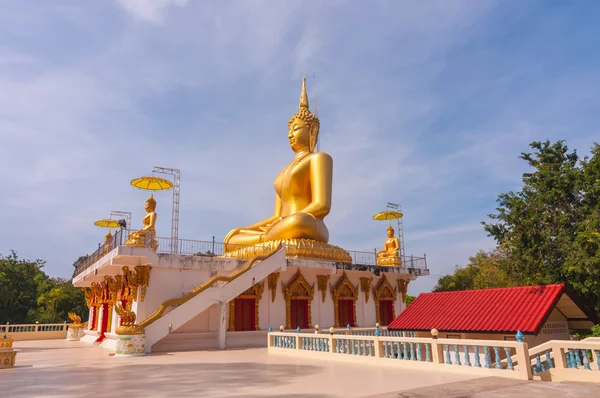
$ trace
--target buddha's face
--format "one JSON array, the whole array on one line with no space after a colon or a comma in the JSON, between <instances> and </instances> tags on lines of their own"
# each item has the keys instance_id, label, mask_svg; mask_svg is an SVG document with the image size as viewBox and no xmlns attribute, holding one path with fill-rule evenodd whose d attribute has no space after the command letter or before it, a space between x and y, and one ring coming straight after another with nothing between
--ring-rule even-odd
<instances>
[{"instance_id":1,"label":"buddha's face","mask_svg":"<svg viewBox=\"0 0 600 398\"><path fill-rule=\"evenodd\" d=\"M390 230L387 230L387 234L388 238L392 238L394 235L394 231L392 229L388 229Z\"/></svg>"},{"instance_id":2,"label":"buddha's face","mask_svg":"<svg viewBox=\"0 0 600 398\"><path fill-rule=\"evenodd\" d=\"M294 152L297 152L303 149L309 148L310 140L310 134L309 127L302 119L296 118L290 126L288 133L288 139L291 147Z\"/></svg>"}]
</instances>

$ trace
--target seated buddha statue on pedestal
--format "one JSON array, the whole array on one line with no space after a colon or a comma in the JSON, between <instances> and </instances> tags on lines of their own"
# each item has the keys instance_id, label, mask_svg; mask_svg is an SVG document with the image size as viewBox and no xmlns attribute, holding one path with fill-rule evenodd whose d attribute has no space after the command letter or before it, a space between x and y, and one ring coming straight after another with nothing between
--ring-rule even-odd
<instances>
[{"instance_id":1,"label":"seated buddha statue on pedestal","mask_svg":"<svg viewBox=\"0 0 600 398\"><path fill-rule=\"evenodd\" d=\"M144 209L147 213L143 219L143 228L137 231L131 232L125 244L126 246L141 247L152 247L155 251L158 247L158 243L156 239L155 226L157 218L157 213L155 212L156 206L156 202L151 194L150 197L145 203Z\"/></svg>"},{"instance_id":2,"label":"seated buddha statue on pedestal","mask_svg":"<svg viewBox=\"0 0 600 398\"><path fill-rule=\"evenodd\" d=\"M400 247L399 239L394 236L394 228L390 225L387 230L387 234L388 238L385 243L383 250L377 253L377 265L384 266L397 266L401 265L401 260L399 255Z\"/></svg>"},{"instance_id":3,"label":"seated buddha statue on pedestal","mask_svg":"<svg viewBox=\"0 0 600 398\"><path fill-rule=\"evenodd\" d=\"M314 151L318 138L320 123L318 118L310 112L306 86L306 78L303 78L302 89L300 98L299 111L289 119L287 137L291 148L295 154L293 159L277 176L274 181L275 197L274 214L270 217L253 224L231 230L224 239L226 257L250 258L252 250L248 246L273 247L282 242L288 244L287 254L295 250L298 257L325 258L340 261L349 259L349 255L345 250L328 244L329 232L323 220L331 210L332 192L333 160L329 154Z\"/></svg>"}]
</instances>

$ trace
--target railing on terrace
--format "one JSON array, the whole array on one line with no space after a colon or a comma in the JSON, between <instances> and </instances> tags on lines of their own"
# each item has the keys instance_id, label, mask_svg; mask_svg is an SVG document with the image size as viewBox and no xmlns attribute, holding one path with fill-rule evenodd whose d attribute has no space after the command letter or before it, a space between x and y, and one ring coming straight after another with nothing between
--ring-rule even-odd
<instances>
[{"instance_id":1,"label":"railing on terrace","mask_svg":"<svg viewBox=\"0 0 600 398\"><path fill-rule=\"evenodd\" d=\"M379 270L392 271L400 269L407 269L412 273L422 274L421 270L427 270L426 256L421 257L413 256L403 256L401 267L388 267L376 265L376 252L348 251L351 258L351 263L336 263L337 268L341 269L374 270ZM157 253L172 253L172 248L177 246L177 254L182 255L192 255L215 256L223 255L225 244L221 242L216 242L213 237L213 241L203 241L184 239L177 239L177 244L172 246L172 238L158 237L156 239L158 243ZM124 245L131 230L121 229L116 232L112 239L102 244L99 244L98 250L83 259L76 266L75 276L79 274L91 266L112 250L119 246ZM144 246L151 247L153 242L149 238ZM265 248L256 247L258 253ZM240 249L248 246L239 245Z\"/></svg>"},{"instance_id":2,"label":"railing on terrace","mask_svg":"<svg viewBox=\"0 0 600 398\"><path fill-rule=\"evenodd\" d=\"M69 325L65 323L41 324L10 324L9 323L0 325L0 339L6 334L16 341L25 340L34 340L57 339L66 338L67 332Z\"/></svg>"},{"instance_id":3,"label":"railing on terrace","mask_svg":"<svg viewBox=\"0 0 600 398\"><path fill-rule=\"evenodd\" d=\"M375 336L363 335L287 332L268 332L268 347L270 352L309 356L317 358L321 355L339 359L351 357L359 361L392 361L400 366L429 368L433 370L442 367L448 370L466 373L524 379L531 379L531 369L527 366L520 368L514 365L512 361L502 362L502 358L511 358L514 354L518 360L524 361L527 357L527 344L520 342L508 341L445 339L381 336L381 330L375 330Z\"/></svg>"},{"instance_id":4,"label":"railing on terrace","mask_svg":"<svg viewBox=\"0 0 600 398\"><path fill-rule=\"evenodd\" d=\"M531 369L532 375L539 376L543 379L550 378L557 381L565 380L586 381L590 381L591 375L600 383L600 341L593 339L586 339L581 341L551 340L528 350L528 355L529 361L527 362ZM518 360L513 357L511 359L513 363L518 364Z\"/></svg>"}]
</instances>

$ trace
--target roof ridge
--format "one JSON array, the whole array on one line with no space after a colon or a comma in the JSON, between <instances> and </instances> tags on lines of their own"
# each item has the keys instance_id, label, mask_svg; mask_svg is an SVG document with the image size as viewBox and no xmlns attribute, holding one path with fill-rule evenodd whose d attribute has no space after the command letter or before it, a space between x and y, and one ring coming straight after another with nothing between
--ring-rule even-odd
<instances>
[{"instance_id":1,"label":"roof ridge","mask_svg":"<svg viewBox=\"0 0 600 398\"><path fill-rule=\"evenodd\" d=\"M509 290L513 290L530 288L543 287L549 287L547 286L555 287L559 286L566 287L565 283L553 283L549 284L526 285L522 286L502 287L490 288L470 289L435 292L424 292L419 294L419 296L423 295L440 294L447 294L463 292L475 292L486 291Z\"/></svg>"}]
</instances>

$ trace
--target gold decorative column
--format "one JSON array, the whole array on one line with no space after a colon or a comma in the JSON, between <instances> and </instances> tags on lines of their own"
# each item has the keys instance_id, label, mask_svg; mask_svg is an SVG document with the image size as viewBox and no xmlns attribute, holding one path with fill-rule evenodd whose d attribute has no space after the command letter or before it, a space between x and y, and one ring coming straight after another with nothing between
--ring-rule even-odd
<instances>
[{"instance_id":1,"label":"gold decorative column","mask_svg":"<svg viewBox=\"0 0 600 398\"><path fill-rule=\"evenodd\" d=\"M278 279L281 273L277 272L273 272L275 273L271 273L268 277L268 288L271 292L271 298L272 302L274 302L276 297L276 291Z\"/></svg>"},{"instance_id":2,"label":"gold decorative column","mask_svg":"<svg viewBox=\"0 0 600 398\"><path fill-rule=\"evenodd\" d=\"M327 292L327 287L331 274L326 274L328 275L317 275L317 283L318 289L322 294L322 302L324 303L326 298Z\"/></svg>"},{"instance_id":3,"label":"gold decorative column","mask_svg":"<svg viewBox=\"0 0 600 398\"><path fill-rule=\"evenodd\" d=\"M397 280L398 290L401 294L402 303L406 303L406 299L407 289L410 282L410 280L406 279L399 279Z\"/></svg>"},{"instance_id":4,"label":"gold decorative column","mask_svg":"<svg viewBox=\"0 0 600 398\"><path fill-rule=\"evenodd\" d=\"M361 277L360 280L361 287L361 291L364 293L365 303L368 303L369 297L371 290L371 286L373 279L373 277Z\"/></svg>"}]
</instances>

